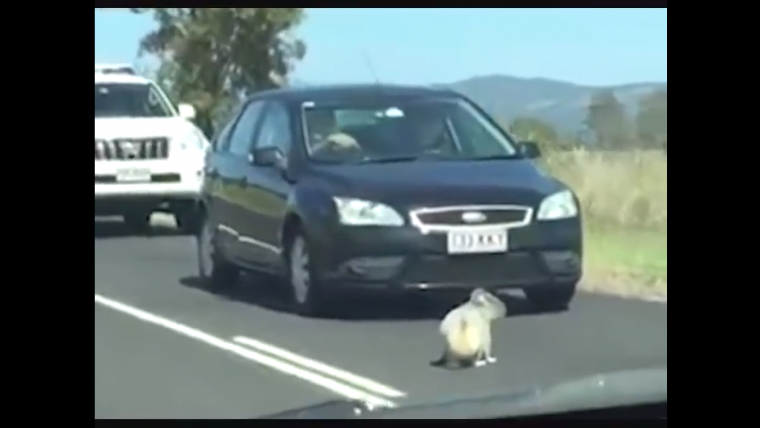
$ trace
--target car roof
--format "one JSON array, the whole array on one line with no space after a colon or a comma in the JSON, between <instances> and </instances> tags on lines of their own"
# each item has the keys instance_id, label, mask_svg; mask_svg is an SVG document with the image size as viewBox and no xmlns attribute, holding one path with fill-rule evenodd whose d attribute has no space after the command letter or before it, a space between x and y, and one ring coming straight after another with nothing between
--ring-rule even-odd
<instances>
[{"instance_id":1,"label":"car roof","mask_svg":"<svg viewBox=\"0 0 760 428\"><path fill-rule=\"evenodd\" d=\"M114 74L106 73L108 74L100 73L95 72L95 83L106 83L129 84L146 84L150 83L150 80L140 76L127 74Z\"/></svg>"},{"instance_id":2,"label":"car roof","mask_svg":"<svg viewBox=\"0 0 760 428\"><path fill-rule=\"evenodd\" d=\"M347 97L367 98L380 95L394 97L448 96L457 95L454 91L444 88L439 88L430 86L412 85L368 84L341 84L339 85L325 85L281 88L259 92L251 96L249 100L265 98L276 98L299 103L310 101L316 101Z\"/></svg>"}]
</instances>

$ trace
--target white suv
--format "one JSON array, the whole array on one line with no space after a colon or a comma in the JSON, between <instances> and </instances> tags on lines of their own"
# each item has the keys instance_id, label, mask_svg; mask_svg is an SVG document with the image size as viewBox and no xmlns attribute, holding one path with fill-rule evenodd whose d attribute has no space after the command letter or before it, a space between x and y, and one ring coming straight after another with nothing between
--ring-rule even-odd
<instances>
[{"instance_id":1,"label":"white suv","mask_svg":"<svg viewBox=\"0 0 760 428\"><path fill-rule=\"evenodd\" d=\"M147 227L152 213L158 210L174 214L179 228L192 233L197 226L197 203L203 179L204 156L209 143L203 134L190 120L196 114L193 106L181 104L176 109L159 87L151 80L138 76L130 66L117 65L109 66L96 64L95 77L95 216L110 215L123 216L127 223L140 228Z\"/></svg>"}]
</instances>

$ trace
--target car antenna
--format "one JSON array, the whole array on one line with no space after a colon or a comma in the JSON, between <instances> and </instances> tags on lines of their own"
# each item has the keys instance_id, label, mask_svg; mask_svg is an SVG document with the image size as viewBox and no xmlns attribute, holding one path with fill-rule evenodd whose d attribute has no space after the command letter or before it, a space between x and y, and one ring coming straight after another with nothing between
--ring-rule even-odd
<instances>
[{"instance_id":1,"label":"car antenna","mask_svg":"<svg viewBox=\"0 0 760 428\"><path fill-rule=\"evenodd\" d=\"M362 52L365 63L369 70L372 77L377 85L381 85L381 82L379 78L373 65L373 63L369 55L366 51Z\"/></svg>"}]
</instances>

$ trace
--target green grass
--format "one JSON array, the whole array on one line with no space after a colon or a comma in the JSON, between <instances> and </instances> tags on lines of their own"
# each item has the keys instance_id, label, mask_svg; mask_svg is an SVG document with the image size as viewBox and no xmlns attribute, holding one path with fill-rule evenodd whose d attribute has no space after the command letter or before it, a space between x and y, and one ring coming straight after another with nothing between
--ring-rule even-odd
<instances>
[{"instance_id":1,"label":"green grass","mask_svg":"<svg viewBox=\"0 0 760 428\"><path fill-rule=\"evenodd\" d=\"M583 286L590 290L630 295L652 295L667 296L667 162L661 152L596 153L580 150L571 152L548 153L543 165L551 172L571 185L578 195L582 205L586 222L585 271Z\"/></svg>"},{"instance_id":2,"label":"green grass","mask_svg":"<svg viewBox=\"0 0 760 428\"><path fill-rule=\"evenodd\" d=\"M634 295L648 295L667 296L667 231L643 231L620 229L586 227L586 256L584 286L591 290L606 291L617 294Z\"/></svg>"}]
</instances>

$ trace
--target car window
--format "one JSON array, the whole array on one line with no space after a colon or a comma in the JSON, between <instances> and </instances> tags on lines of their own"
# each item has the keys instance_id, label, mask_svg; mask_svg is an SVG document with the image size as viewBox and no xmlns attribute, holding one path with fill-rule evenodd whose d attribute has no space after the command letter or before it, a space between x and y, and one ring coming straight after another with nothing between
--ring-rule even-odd
<instances>
[{"instance_id":1,"label":"car window","mask_svg":"<svg viewBox=\"0 0 760 428\"><path fill-rule=\"evenodd\" d=\"M257 147L261 148L274 146L280 148L283 154L287 154L290 149L292 142L292 135L289 115L287 110L281 103L272 103L267 110L264 117L257 141Z\"/></svg>"},{"instance_id":2,"label":"car window","mask_svg":"<svg viewBox=\"0 0 760 428\"><path fill-rule=\"evenodd\" d=\"M234 120L228 121L211 141L213 151L220 151L218 152L226 151L229 147L229 136L235 122Z\"/></svg>"},{"instance_id":3,"label":"car window","mask_svg":"<svg viewBox=\"0 0 760 428\"><path fill-rule=\"evenodd\" d=\"M226 119L222 120L223 125L220 129L218 126L215 135L211 138L212 150L219 152L226 152L229 148L230 134L232 130L237 122L240 115L241 105L231 110L230 114L226 115Z\"/></svg>"},{"instance_id":4,"label":"car window","mask_svg":"<svg viewBox=\"0 0 760 428\"><path fill-rule=\"evenodd\" d=\"M229 141L229 153L242 156L247 156L251 150L257 125L261 116L263 106L265 105L263 101L256 101L249 104L238 120L232 131Z\"/></svg>"},{"instance_id":5,"label":"car window","mask_svg":"<svg viewBox=\"0 0 760 428\"><path fill-rule=\"evenodd\" d=\"M418 157L422 159L461 160L486 159L496 156L510 157L518 155L514 145L507 134L501 132L489 121L487 116L465 99L457 97L420 97L412 99L387 96L379 96L370 102L347 99L321 103L310 103L303 107L307 148L312 158L329 162L353 162L358 159L364 162L411 157ZM329 137L340 133L349 144L332 143Z\"/></svg>"},{"instance_id":6,"label":"car window","mask_svg":"<svg viewBox=\"0 0 760 428\"><path fill-rule=\"evenodd\" d=\"M170 117L174 114L169 103L156 86L149 83L144 84L124 83L95 83L95 118L122 117Z\"/></svg>"},{"instance_id":7,"label":"car window","mask_svg":"<svg viewBox=\"0 0 760 428\"><path fill-rule=\"evenodd\" d=\"M473 157L483 157L504 155L506 153L512 154L515 150L512 150L510 145L502 143L505 139L503 132L499 130L496 126L489 122L484 115L478 113L474 107L468 103L460 102L458 108L449 109L448 119L456 138L462 147L462 151ZM506 147L511 150L505 150Z\"/></svg>"}]
</instances>

